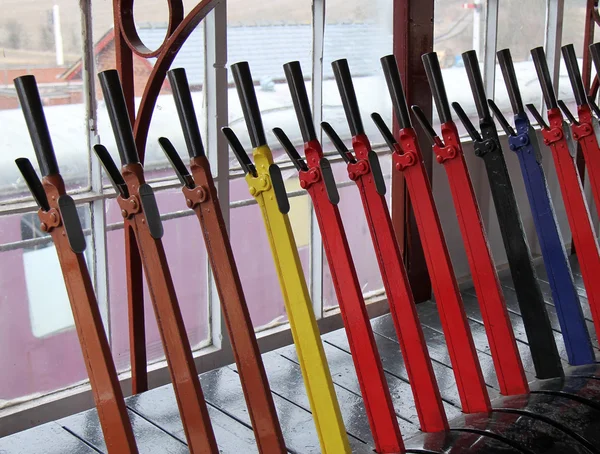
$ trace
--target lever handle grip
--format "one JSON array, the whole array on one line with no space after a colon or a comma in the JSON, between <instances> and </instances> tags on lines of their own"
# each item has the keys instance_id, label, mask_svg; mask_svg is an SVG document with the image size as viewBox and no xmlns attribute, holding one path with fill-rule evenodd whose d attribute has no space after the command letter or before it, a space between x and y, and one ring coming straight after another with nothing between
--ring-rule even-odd
<instances>
[{"instance_id":1,"label":"lever handle grip","mask_svg":"<svg viewBox=\"0 0 600 454\"><path fill-rule=\"evenodd\" d=\"M295 61L284 64L284 71L290 91L294 107L299 124L302 136L305 143L317 138L308 96L300 63L299 61Z\"/></svg>"},{"instance_id":2,"label":"lever handle grip","mask_svg":"<svg viewBox=\"0 0 600 454\"><path fill-rule=\"evenodd\" d=\"M589 45L589 49L596 69L597 74L600 74L600 42Z\"/></svg>"},{"instance_id":3,"label":"lever handle grip","mask_svg":"<svg viewBox=\"0 0 600 454\"><path fill-rule=\"evenodd\" d=\"M346 117L347 118L352 136L364 134L364 129L354 88L352 79L347 60L345 58L332 62L332 66L335 78L343 105Z\"/></svg>"},{"instance_id":4,"label":"lever handle grip","mask_svg":"<svg viewBox=\"0 0 600 454\"><path fill-rule=\"evenodd\" d=\"M587 99L586 92L584 88L580 70L578 64L577 58L573 44L568 44L561 48L562 55L564 60L577 105L580 106L587 103Z\"/></svg>"},{"instance_id":5,"label":"lever handle grip","mask_svg":"<svg viewBox=\"0 0 600 454\"><path fill-rule=\"evenodd\" d=\"M60 173L53 147L35 77L32 75L27 75L16 78L14 82L19 100L25 119L40 169L43 176L51 175Z\"/></svg>"},{"instance_id":6,"label":"lever handle grip","mask_svg":"<svg viewBox=\"0 0 600 454\"><path fill-rule=\"evenodd\" d=\"M538 47L531 50L531 54L534 62L535 67L541 86L545 102L550 110L558 107L556 96L549 71L544 50L543 47Z\"/></svg>"},{"instance_id":7,"label":"lever handle grip","mask_svg":"<svg viewBox=\"0 0 600 454\"><path fill-rule=\"evenodd\" d=\"M483 78L480 70L478 58L475 49L462 53L462 57L473 95L476 107L480 120L489 120L491 117L487 101Z\"/></svg>"},{"instance_id":8,"label":"lever handle grip","mask_svg":"<svg viewBox=\"0 0 600 454\"><path fill-rule=\"evenodd\" d=\"M422 59L425 69L427 78L438 113L438 115L442 124L452 121L450 108L444 84L440 66L436 52L431 52L423 55Z\"/></svg>"},{"instance_id":9,"label":"lever handle grip","mask_svg":"<svg viewBox=\"0 0 600 454\"><path fill-rule=\"evenodd\" d=\"M169 70L168 75L173 92L176 107L190 158L201 157L205 155L205 152L192 99L191 93L186 74L185 69L181 68Z\"/></svg>"},{"instance_id":10,"label":"lever handle grip","mask_svg":"<svg viewBox=\"0 0 600 454\"><path fill-rule=\"evenodd\" d=\"M509 49L504 49L497 52L498 63L501 69L510 100L511 106L515 115L524 113L524 107L517 79L511 54Z\"/></svg>"},{"instance_id":11,"label":"lever handle grip","mask_svg":"<svg viewBox=\"0 0 600 454\"><path fill-rule=\"evenodd\" d=\"M249 66L247 62L241 62L231 65L231 69L243 112L253 149L266 144L266 138L258 103Z\"/></svg>"},{"instance_id":12,"label":"lever handle grip","mask_svg":"<svg viewBox=\"0 0 600 454\"><path fill-rule=\"evenodd\" d=\"M381 116L377 113L372 113L371 117L373 121L383 137L390 150L395 151L395 146L397 142L391 131L387 126Z\"/></svg>"},{"instance_id":13,"label":"lever handle grip","mask_svg":"<svg viewBox=\"0 0 600 454\"><path fill-rule=\"evenodd\" d=\"M408 128L412 126L406 98L404 92L397 61L394 55L387 55L380 59L390 95L392 99L392 103L399 125L401 129Z\"/></svg>"},{"instance_id":14,"label":"lever handle grip","mask_svg":"<svg viewBox=\"0 0 600 454\"><path fill-rule=\"evenodd\" d=\"M49 203L42 184L30 161L26 158L17 158L15 162L19 169L34 199L40 208L44 211L49 211L50 209Z\"/></svg>"},{"instance_id":15,"label":"lever handle grip","mask_svg":"<svg viewBox=\"0 0 600 454\"><path fill-rule=\"evenodd\" d=\"M474 142L478 142L482 141L482 137L477 130L462 107L458 102L453 102L452 106L456 113L459 119L464 126L467 132L471 138Z\"/></svg>"},{"instance_id":16,"label":"lever handle grip","mask_svg":"<svg viewBox=\"0 0 600 454\"><path fill-rule=\"evenodd\" d=\"M122 165L125 165L139 162L139 158L134 138L129 114L119 76L118 71L113 69L104 71L98 74L107 107L109 117L115 137L118 150Z\"/></svg>"}]
</instances>

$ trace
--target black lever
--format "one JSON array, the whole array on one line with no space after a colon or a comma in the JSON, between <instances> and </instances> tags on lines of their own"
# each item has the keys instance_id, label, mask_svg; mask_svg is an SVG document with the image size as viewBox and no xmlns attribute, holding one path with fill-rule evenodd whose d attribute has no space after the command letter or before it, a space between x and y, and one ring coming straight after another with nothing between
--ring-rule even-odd
<instances>
[{"instance_id":1,"label":"black lever","mask_svg":"<svg viewBox=\"0 0 600 454\"><path fill-rule=\"evenodd\" d=\"M180 181L185 187L192 189L196 186L193 177L189 173L187 168L170 140L164 137L160 137L158 141Z\"/></svg>"},{"instance_id":2,"label":"black lever","mask_svg":"<svg viewBox=\"0 0 600 454\"><path fill-rule=\"evenodd\" d=\"M463 124L469 135L473 141L481 142L483 140L481 136L462 108L459 103L453 101L452 106L460 120Z\"/></svg>"},{"instance_id":3,"label":"black lever","mask_svg":"<svg viewBox=\"0 0 600 454\"><path fill-rule=\"evenodd\" d=\"M590 45L589 48L596 70L597 74L600 74L600 41L599 43L595 43Z\"/></svg>"},{"instance_id":4,"label":"black lever","mask_svg":"<svg viewBox=\"0 0 600 454\"><path fill-rule=\"evenodd\" d=\"M34 75L27 75L16 78L14 82L19 100L33 145L37 160L43 177L60 173L55 155L41 100Z\"/></svg>"},{"instance_id":5,"label":"black lever","mask_svg":"<svg viewBox=\"0 0 600 454\"><path fill-rule=\"evenodd\" d=\"M589 96L587 99L590 106L592 110L596 115L597 118L600 118L600 108L596 102L595 101L593 97Z\"/></svg>"},{"instance_id":6,"label":"black lever","mask_svg":"<svg viewBox=\"0 0 600 454\"><path fill-rule=\"evenodd\" d=\"M427 78L438 113L441 124L452 121L451 113L438 58L435 52L423 54L422 59L425 69Z\"/></svg>"},{"instance_id":7,"label":"black lever","mask_svg":"<svg viewBox=\"0 0 600 454\"><path fill-rule=\"evenodd\" d=\"M245 120L253 148L267 144L261 116L249 66L247 62L240 62L231 65L231 69L241 104Z\"/></svg>"},{"instance_id":8,"label":"black lever","mask_svg":"<svg viewBox=\"0 0 600 454\"><path fill-rule=\"evenodd\" d=\"M498 62L500 66L508 93L513 112L516 115L524 113L524 108L519 86L518 83L511 54L509 49L504 49L497 52Z\"/></svg>"},{"instance_id":9,"label":"black lever","mask_svg":"<svg viewBox=\"0 0 600 454\"><path fill-rule=\"evenodd\" d=\"M303 139L305 143L317 138L313 120L308 96L300 63L296 60L285 64L283 66L291 96Z\"/></svg>"},{"instance_id":10,"label":"black lever","mask_svg":"<svg viewBox=\"0 0 600 454\"><path fill-rule=\"evenodd\" d=\"M545 121L542 116L537 109L533 104L527 104L526 106L539 125L544 129L549 129L548 125Z\"/></svg>"},{"instance_id":11,"label":"black lever","mask_svg":"<svg viewBox=\"0 0 600 454\"><path fill-rule=\"evenodd\" d=\"M309 170L307 165L303 158L300 155L288 137L285 133L281 128L274 128L273 132L283 148L290 158L295 167L299 171L307 171Z\"/></svg>"},{"instance_id":12,"label":"black lever","mask_svg":"<svg viewBox=\"0 0 600 454\"><path fill-rule=\"evenodd\" d=\"M118 72L117 70L107 70L99 73L99 77L111 124L116 140L116 142L122 165L139 163L139 159L133 134L130 118L126 104Z\"/></svg>"},{"instance_id":13,"label":"black lever","mask_svg":"<svg viewBox=\"0 0 600 454\"><path fill-rule=\"evenodd\" d=\"M100 144L96 144L93 148L104 169L108 176L111 183L117 194L120 194L123 199L129 198L129 192L126 184L114 161L106 148Z\"/></svg>"},{"instance_id":14,"label":"black lever","mask_svg":"<svg viewBox=\"0 0 600 454\"><path fill-rule=\"evenodd\" d=\"M488 103L494 115L500 124L507 136L512 136L517 135L515 131L509 123L498 107L492 99L488 99Z\"/></svg>"},{"instance_id":15,"label":"black lever","mask_svg":"<svg viewBox=\"0 0 600 454\"><path fill-rule=\"evenodd\" d=\"M397 142L393 135L391 131L387 126L381 116L377 113L372 113L371 117L384 139L389 148L393 151L395 151L395 146Z\"/></svg>"},{"instance_id":16,"label":"black lever","mask_svg":"<svg viewBox=\"0 0 600 454\"><path fill-rule=\"evenodd\" d=\"M15 162L19 169L33 197L37 204L42 210L48 212L50 208L48 200L42 184L30 161L26 158L19 158L15 160Z\"/></svg>"},{"instance_id":17,"label":"black lever","mask_svg":"<svg viewBox=\"0 0 600 454\"><path fill-rule=\"evenodd\" d=\"M545 102L549 109L553 109L558 107L557 101L546 59L545 53L543 47L538 47L531 50L531 54L534 62L535 67L541 86Z\"/></svg>"},{"instance_id":18,"label":"black lever","mask_svg":"<svg viewBox=\"0 0 600 454\"><path fill-rule=\"evenodd\" d=\"M332 62L333 73L336 81L346 116L352 136L364 134L364 129L353 83L347 59L341 59Z\"/></svg>"},{"instance_id":19,"label":"black lever","mask_svg":"<svg viewBox=\"0 0 600 454\"><path fill-rule=\"evenodd\" d=\"M583 83L575 51L573 44L569 44L562 47L561 50L575 98L577 105L580 106L586 104L587 100L586 92Z\"/></svg>"},{"instance_id":20,"label":"black lever","mask_svg":"<svg viewBox=\"0 0 600 454\"><path fill-rule=\"evenodd\" d=\"M411 108L413 112L421 126L423 130L430 140L432 144L440 144L441 140L438 136L431 124L428 120L425 114L420 107L416 105L412 105Z\"/></svg>"},{"instance_id":21,"label":"black lever","mask_svg":"<svg viewBox=\"0 0 600 454\"><path fill-rule=\"evenodd\" d=\"M462 57L473 95L478 114L481 121L488 120L491 118L487 100L483 79L480 69L476 51L470 50L462 54Z\"/></svg>"},{"instance_id":22,"label":"black lever","mask_svg":"<svg viewBox=\"0 0 600 454\"><path fill-rule=\"evenodd\" d=\"M200 157L205 156L205 152L192 99L191 93L185 70L182 67L168 71L169 81L171 85L180 122L181 123L186 144L190 158Z\"/></svg>"},{"instance_id":23,"label":"black lever","mask_svg":"<svg viewBox=\"0 0 600 454\"><path fill-rule=\"evenodd\" d=\"M257 172L255 167L251 161L249 157L238 138L231 128L225 127L221 129L222 131L228 141L231 148L239 162L241 167L246 174L250 173L253 177L257 177Z\"/></svg>"},{"instance_id":24,"label":"black lever","mask_svg":"<svg viewBox=\"0 0 600 454\"><path fill-rule=\"evenodd\" d=\"M571 124L576 125L580 124L579 123L567 106L562 100L558 100L557 102L561 110L567 118Z\"/></svg>"},{"instance_id":25,"label":"black lever","mask_svg":"<svg viewBox=\"0 0 600 454\"><path fill-rule=\"evenodd\" d=\"M337 133L331 126L328 122L322 122L321 126L323 130L331 141L338 152L347 164L356 162L355 158L345 145L342 140Z\"/></svg>"},{"instance_id":26,"label":"black lever","mask_svg":"<svg viewBox=\"0 0 600 454\"><path fill-rule=\"evenodd\" d=\"M399 125L401 129L408 128L412 126L409 112L402 84L397 61L394 55L387 55L380 59L390 95L392 99L392 103Z\"/></svg>"}]
</instances>

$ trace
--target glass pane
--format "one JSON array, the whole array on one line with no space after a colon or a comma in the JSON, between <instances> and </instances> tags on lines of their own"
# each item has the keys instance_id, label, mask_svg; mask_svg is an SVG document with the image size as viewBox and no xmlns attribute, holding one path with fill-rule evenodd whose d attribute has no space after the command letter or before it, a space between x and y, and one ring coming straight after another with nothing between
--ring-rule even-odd
<instances>
[{"instance_id":1,"label":"glass pane","mask_svg":"<svg viewBox=\"0 0 600 454\"><path fill-rule=\"evenodd\" d=\"M544 45L546 0L534 0L526 2L515 0L502 0L499 5L499 20L497 50L509 48L514 64L516 74L524 104L531 103L541 108L541 89L530 53L531 49ZM495 87L494 99L496 103L507 118L512 119L513 113L500 67L496 64Z\"/></svg>"},{"instance_id":2,"label":"glass pane","mask_svg":"<svg viewBox=\"0 0 600 454\"><path fill-rule=\"evenodd\" d=\"M37 213L30 213L0 217L0 235L4 246L0 246L0 287L3 291L0 297L0 342L5 346L9 346L0 357L0 366L11 373L0 374L0 402L51 392L88 379L74 324L73 317L55 247L46 233L41 231ZM80 218L84 230L90 227L89 211L86 206L79 206ZM88 265L93 263L91 242L88 234L86 256ZM7 245L22 240L27 241L21 246Z\"/></svg>"},{"instance_id":3,"label":"glass pane","mask_svg":"<svg viewBox=\"0 0 600 454\"><path fill-rule=\"evenodd\" d=\"M361 198L356 186L353 182L351 185L339 188L340 199L339 208L360 284L363 294L377 291L383 288L383 284L373 246L371 236L362 205ZM323 309L330 309L338 306L337 300L326 255L324 253L323 282ZM386 197L389 208L391 193L391 154L379 155L380 162L387 188ZM337 183L348 181L345 164L340 162L332 165Z\"/></svg>"},{"instance_id":4,"label":"glass pane","mask_svg":"<svg viewBox=\"0 0 600 454\"><path fill-rule=\"evenodd\" d=\"M564 7L564 11L562 41L561 45L573 44L578 60L580 71L583 71L582 61L584 51L589 52L584 47L584 34L585 28L586 4L573 0L566 0ZM572 87L570 83L564 60L561 55L560 67L559 90L558 99L564 100L567 105L576 117L577 108ZM592 78L596 73L595 69L592 64Z\"/></svg>"},{"instance_id":5,"label":"glass pane","mask_svg":"<svg viewBox=\"0 0 600 454\"><path fill-rule=\"evenodd\" d=\"M206 251L197 218L192 212L191 216L164 221L164 231L163 243L189 340L194 349L206 344L210 336L207 288ZM112 349L118 370L126 370L130 366L129 351L127 296L124 245L124 233L122 229L109 231L107 235L109 279L109 294L111 306ZM165 357L149 293L144 281L144 295L146 338L148 361L153 362ZM117 210L116 202L110 200L108 212Z\"/></svg>"},{"instance_id":6,"label":"glass pane","mask_svg":"<svg viewBox=\"0 0 600 454\"><path fill-rule=\"evenodd\" d=\"M311 55L312 45L311 0L279 0L275 8L273 3L260 3L241 0L228 1L228 61L230 65L242 61L247 61L250 67L261 112L268 143L273 149L275 161L286 160L287 156L280 148L278 142L272 133L273 127L280 127L294 139L294 143L301 144L300 133L283 69L283 64L295 60L300 60L305 78L310 78L312 72ZM237 134L248 152L252 150L236 88L232 85L228 92L229 112L229 124ZM230 166L234 168L239 167L236 158L230 153ZM228 71L229 83L233 85L233 75Z\"/></svg>"},{"instance_id":7,"label":"glass pane","mask_svg":"<svg viewBox=\"0 0 600 454\"><path fill-rule=\"evenodd\" d=\"M347 59L357 97L366 134L376 143L384 142L370 118L371 112L378 112L386 118L391 116L391 102L379 60L382 56L392 53L392 16L393 2L385 0L378 0L370 2L362 2L354 1L341 4L336 2L327 3L323 64L323 119L331 124L342 139L350 139L351 137L338 89L334 78L331 63L339 59ZM333 147L324 133L323 135L323 148L330 151Z\"/></svg>"},{"instance_id":8,"label":"glass pane","mask_svg":"<svg viewBox=\"0 0 600 454\"><path fill-rule=\"evenodd\" d=\"M0 27L0 46L2 50L0 61L0 85L4 86L0 99L0 147L3 151L0 163L0 201L31 196L13 161L19 157L27 157L38 167L12 79L27 74L34 75L39 85L39 89L58 161L69 190L84 188L89 185L88 172L87 130L81 80L70 80L67 76L68 69L81 57L81 32L79 4L76 0L64 0L57 7L55 1L43 0L35 2L25 2L14 0L4 0Z\"/></svg>"},{"instance_id":9,"label":"glass pane","mask_svg":"<svg viewBox=\"0 0 600 454\"><path fill-rule=\"evenodd\" d=\"M449 1L435 0L434 31L434 50L438 55L449 102L459 102L471 120L477 124L477 114L461 53L470 50L476 50L479 60L483 63L484 53L483 48L485 29L486 1L478 1L466 3L462 0L453 0ZM466 131L452 109L452 116L455 121L461 135L466 135ZM434 105L433 112L433 125L439 125L439 119Z\"/></svg>"},{"instance_id":10,"label":"glass pane","mask_svg":"<svg viewBox=\"0 0 600 454\"><path fill-rule=\"evenodd\" d=\"M170 86L166 79L157 100L150 125L144 159L147 180L170 178L174 177L174 173L157 141L162 136L169 138L187 163L187 153ZM203 93L205 65L203 22L192 33L180 50L171 67L185 69L191 88L197 116L202 132L206 123ZM135 2L134 13L139 37L149 49L154 50L160 46L167 34L167 5L165 1L146 0ZM93 3L96 73L116 67L116 57L112 24L112 2L101 1ZM115 159L118 158L114 137L109 121L100 86L98 83L96 93L98 101L98 129L102 143L109 149ZM156 60L134 56L133 63L136 111L139 108L140 101ZM186 10L191 9L198 2L187 0L183 2Z\"/></svg>"},{"instance_id":11,"label":"glass pane","mask_svg":"<svg viewBox=\"0 0 600 454\"><path fill-rule=\"evenodd\" d=\"M283 323L287 320L283 299L260 209L256 204L232 209L230 213L231 241L251 317L256 330L265 329L272 325ZM290 209L289 216L306 280L310 289L309 272L310 215L308 195L290 198ZM297 178L284 176L288 192L295 184L299 187Z\"/></svg>"}]
</instances>

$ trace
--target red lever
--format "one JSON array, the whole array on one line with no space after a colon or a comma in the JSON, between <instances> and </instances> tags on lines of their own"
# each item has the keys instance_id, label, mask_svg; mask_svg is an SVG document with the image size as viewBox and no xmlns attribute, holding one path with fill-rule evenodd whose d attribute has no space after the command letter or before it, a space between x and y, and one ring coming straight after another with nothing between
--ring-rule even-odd
<instances>
[{"instance_id":1,"label":"red lever","mask_svg":"<svg viewBox=\"0 0 600 454\"><path fill-rule=\"evenodd\" d=\"M323 154L320 143L315 139L305 143L305 152L309 170L299 172L300 183L308 192L312 200L322 237L324 248L330 268L334 286L342 315L370 426L377 453L391 453L404 452L404 447L392 402L358 280L338 208L330 199L321 168Z\"/></svg>"},{"instance_id":2,"label":"red lever","mask_svg":"<svg viewBox=\"0 0 600 454\"><path fill-rule=\"evenodd\" d=\"M559 108L548 109L549 128L542 128L544 143L550 147L555 164L567 215L575 246L588 299L594 322L596 333L600 333L600 279L600 254L586 202L583 195L583 190L577 169L569 150L569 146L563 131L563 118ZM593 141L593 150L588 149L588 153L593 156L591 161L585 156L591 180L593 162L600 164L598 157L599 152L595 138L592 134L579 139L581 146L591 147ZM580 107L579 112L581 126L587 117ZM598 188L593 184L595 198L597 207L600 206L598 198ZM595 174L600 183L600 167L597 167Z\"/></svg>"}]
</instances>

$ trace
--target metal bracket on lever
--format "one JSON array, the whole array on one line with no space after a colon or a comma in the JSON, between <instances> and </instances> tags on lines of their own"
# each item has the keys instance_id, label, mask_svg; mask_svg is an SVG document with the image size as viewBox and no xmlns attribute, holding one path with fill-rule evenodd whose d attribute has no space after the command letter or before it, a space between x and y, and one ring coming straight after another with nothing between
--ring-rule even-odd
<instances>
[{"instance_id":1,"label":"metal bracket on lever","mask_svg":"<svg viewBox=\"0 0 600 454\"><path fill-rule=\"evenodd\" d=\"M58 202L59 209L62 221L71 250L75 253L83 253L86 248L86 242L80 220L74 200L68 195L64 194L59 197Z\"/></svg>"}]
</instances>

